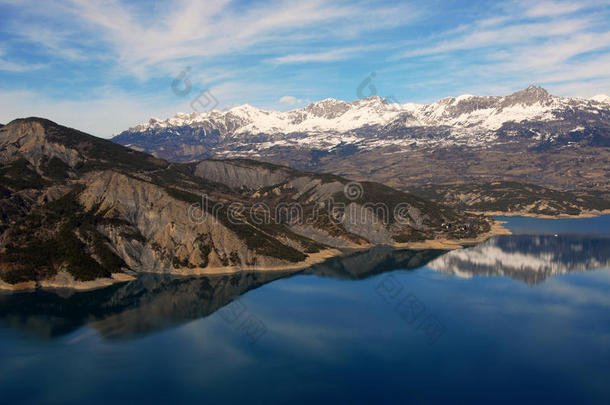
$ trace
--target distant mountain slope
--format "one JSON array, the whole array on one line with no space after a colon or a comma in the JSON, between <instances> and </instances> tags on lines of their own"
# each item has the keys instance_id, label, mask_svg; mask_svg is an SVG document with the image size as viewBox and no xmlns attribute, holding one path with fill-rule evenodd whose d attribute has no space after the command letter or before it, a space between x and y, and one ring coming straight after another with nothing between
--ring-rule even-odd
<instances>
[{"instance_id":1,"label":"distant mountain slope","mask_svg":"<svg viewBox=\"0 0 610 405\"><path fill-rule=\"evenodd\" d=\"M370 179L394 185L407 185L456 181L456 170L464 180L513 180L544 183L548 181L563 188L607 186L610 139L610 103L607 96L597 96L591 99L556 97L539 87L531 86L508 96L479 96L466 95L446 98L431 104L391 104L376 96L351 102L329 99L314 103L304 108L286 112L266 111L247 105L223 112L180 114L165 120L154 119L125 131L112 138L115 142L174 161L186 161L217 157L250 157L289 165L301 169L331 172L360 179ZM562 167L563 175L557 176L557 166Z\"/></svg>"},{"instance_id":2,"label":"distant mountain slope","mask_svg":"<svg viewBox=\"0 0 610 405\"><path fill-rule=\"evenodd\" d=\"M302 172L291 168L248 160L210 161L179 164L168 162L39 118L14 120L0 129L0 288L43 286L97 287L139 272L194 274L233 271L245 269L288 269L310 265L337 253L335 247L365 247L377 244L395 244L434 238L455 239L474 237L491 230L485 217L464 214L377 183L351 183L339 176Z\"/></svg>"},{"instance_id":3,"label":"distant mountain slope","mask_svg":"<svg viewBox=\"0 0 610 405\"><path fill-rule=\"evenodd\" d=\"M453 208L480 212L543 216L577 215L598 215L610 210L610 197L609 192L587 193L579 193L563 192L531 184L498 181L489 183L477 184L456 184L428 185L417 187L407 188L408 191L423 198L447 205Z\"/></svg>"}]
</instances>

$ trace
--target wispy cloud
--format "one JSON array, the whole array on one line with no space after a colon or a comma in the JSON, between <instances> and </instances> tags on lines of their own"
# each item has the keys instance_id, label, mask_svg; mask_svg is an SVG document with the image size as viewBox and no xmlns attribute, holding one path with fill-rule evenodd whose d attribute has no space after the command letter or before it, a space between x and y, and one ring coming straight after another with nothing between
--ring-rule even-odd
<instances>
[{"instance_id":1,"label":"wispy cloud","mask_svg":"<svg viewBox=\"0 0 610 405\"><path fill-rule=\"evenodd\" d=\"M406 51L395 56L395 58L434 55L462 50L469 50L485 48L492 48L496 51L501 46L522 44L541 39L564 36L580 32L591 25L591 21L587 18L580 18L576 19L565 19L549 22L518 23L501 25L490 25L486 20L481 23L474 23L470 29L464 30L463 34L456 37L453 32L447 35L453 38L449 40L435 41L429 46L421 47L417 49Z\"/></svg>"},{"instance_id":2,"label":"wispy cloud","mask_svg":"<svg viewBox=\"0 0 610 405\"><path fill-rule=\"evenodd\" d=\"M248 103L264 108L284 108L327 97L355 99L357 84L375 70L375 85L382 94L393 94L398 100L422 102L460 93L485 93L510 91L533 82L566 92L575 89L596 93L610 92L610 75L605 71L610 53L609 0L544 0L540 2L478 0L425 2L385 0L364 1L274 0L267 2L232 1L162 0L148 3L123 0L57 0L44 8L38 0L0 0L0 39L0 90L3 99L17 96L15 105L0 109L0 122L31 114L68 118L78 109L80 116L69 121L104 135L123 129L131 114L130 124L138 123L144 115L171 115L178 110L188 110L190 99L171 93L171 81L188 66L194 90L210 89L222 106ZM110 110L117 119L98 119ZM126 114L113 107L124 103Z\"/></svg>"},{"instance_id":3,"label":"wispy cloud","mask_svg":"<svg viewBox=\"0 0 610 405\"><path fill-rule=\"evenodd\" d=\"M310 53L301 53L286 55L270 59L269 62L275 64L307 63L310 62L329 62L348 59L353 57L367 50L367 47L348 47L348 48L328 50L330 51Z\"/></svg>"},{"instance_id":4,"label":"wispy cloud","mask_svg":"<svg viewBox=\"0 0 610 405\"><path fill-rule=\"evenodd\" d=\"M412 18L397 19L395 6L371 3L328 2L319 0L306 0L298 2L282 1L261 4L255 7L235 8L230 1L203 2L195 0L181 0L174 4L169 4L145 13L140 9L117 1L87 0L64 0L58 10L46 9L46 18L54 22L53 26L69 21L72 26L79 25L80 41L91 41L97 39L102 45L100 49L114 58L122 67L140 75L148 73L148 69L163 69L165 64L178 60L192 60L199 57L221 57L231 53L246 51L250 53L268 53L273 49L328 38L329 34L333 36L357 35L361 32L404 24ZM46 27L26 26L14 32L24 41L35 43L53 52L60 50L68 57L76 57L82 53L82 43L74 43L73 29L57 32ZM347 54L349 50L332 50L318 54L286 56L272 59L279 63L292 60L333 61ZM40 14L40 8L36 3L24 2L23 14ZM370 22L371 14L375 14L380 17ZM338 31L333 26L344 27ZM394 18L383 18L393 14ZM20 21L13 26L21 25Z\"/></svg>"},{"instance_id":5,"label":"wispy cloud","mask_svg":"<svg viewBox=\"0 0 610 405\"><path fill-rule=\"evenodd\" d=\"M521 2L520 5L527 7L527 8L524 14L528 17L546 17L567 14L578 11L586 7L588 3L569 2L547 1L537 3L527 2Z\"/></svg>"},{"instance_id":6,"label":"wispy cloud","mask_svg":"<svg viewBox=\"0 0 610 405\"><path fill-rule=\"evenodd\" d=\"M17 63L0 59L0 70L8 71L13 72L22 72L41 69L47 66L43 64L29 64Z\"/></svg>"},{"instance_id":7,"label":"wispy cloud","mask_svg":"<svg viewBox=\"0 0 610 405\"><path fill-rule=\"evenodd\" d=\"M610 52L610 27L607 22L610 15L607 1L560 1L528 2L520 0L501 4L491 15L483 15L471 22L424 38L418 43L410 42L408 48L395 53L389 60L446 61L445 76L472 76L484 81L489 77L501 78L504 83L514 83L517 87L529 83L536 83L559 89L568 89L561 83L568 81L590 81L594 79L607 91L610 84L610 72L604 64ZM489 87L495 86L489 82Z\"/></svg>"},{"instance_id":8,"label":"wispy cloud","mask_svg":"<svg viewBox=\"0 0 610 405\"><path fill-rule=\"evenodd\" d=\"M27 63L21 63L13 61L6 60L4 57L5 51L2 49L0 49L0 71L5 70L3 71L16 72L24 72L28 71L41 69L47 66L43 64L33 63L35 64Z\"/></svg>"},{"instance_id":9,"label":"wispy cloud","mask_svg":"<svg viewBox=\"0 0 610 405\"><path fill-rule=\"evenodd\" d=\"M286 104L290 106L295 106L300 105L304 103L308 103L312 102L308 99L306 99L298 98L294 96L293 96L288 95L284 96L279 99L279 103L284 104Z\"/></svg>"},{"instance_id":10,"label":"wispy cloud","mask_svg":"<svg viewBox=\"0 0 610 405\"><path fill-rule=\"evenodd\" d=\"M5 124L15 118L33 116L48 118L61 124L79 129L101 137L108 137L119 130L133 126L134 122L146 121L150 116L165 116L181 109L182 105L174 102L173 104L166 99L161 97L155 98L138 96L114 89L96 89L96 98L86 101L65 99L61 100L46 95L34 90L3 91L0 99L1 123Z\"/></svg>"}]
</instances>

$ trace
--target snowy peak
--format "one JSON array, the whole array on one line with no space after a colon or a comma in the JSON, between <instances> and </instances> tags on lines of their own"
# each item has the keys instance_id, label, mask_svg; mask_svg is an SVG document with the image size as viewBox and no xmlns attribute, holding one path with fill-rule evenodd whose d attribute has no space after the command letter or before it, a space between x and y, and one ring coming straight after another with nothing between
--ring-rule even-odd
<instances>
[{"instance_id":1,"label":"snowy peak","mask_svg":"<svg viewBox=\"0 0 610 405\"><path fill-rule=\"evenodd\" d=\"M498 131L508 123L541 122L550 122L568 114L573 114L575 110L595 113L602 117L610 104L610 98L604 94L591 99L563 98L551 95L544 88L533 85L506 96L479 96L464 94L457 97L448 97L427 105L390 103L381 97L373 96L349 102L330 98L311 103L305 107L285 112L260 109L247 104L235 107L228 111L212 111L205 113L181 113L162 121L156 118L123 132L131 134L141 133L151 135L162 132L176 136L188 132L197 131L202 134L219 133L220 138L227 139L249 134L288 137L292 134L306 134L313 136L339 135L345 139L333 138L339 143L352 136L354 132L376 127L378 132L384 129L401 131L419 128L450 128L451 135L460 142L480 144L495 139L494 131Z\"/></svg>"},{"instance_id":2,"label":"snowy peak","mask_svg":"<svg viewBox=\"0 0 610 405\"><path fill-rule=\"evenodd\" d=\"M477 96L469 94L464 94L455 98L455 103L458 103L462 101L471 99Z\"/></svg>"},{"instance_id":3,"label":"snowy peak","mask_svg":"<svg viewBox=\"0 0 610 405\"><path fill-rule=\"evenodd\" d=\"M529 87L523 90L514 93L510 95L505 97L502 103L503 107L507 107L515 105L523 105L528 106L533 105L537 103L543 103L549 101L552 97L544 88L532 85L529 86Z\"/></svg>"},{"instance_id":4,"label":"snowy peak","mask_svg":"<svg viewBox=\"0 0 610 405\"><path fill-rule=\"evenodd\" d=\"M363 114L374 112L378 112L387 109L390 104L386 99L378 96L371 96L366 98L355 100L351 102L347 102L330 98L317 102L311 103L302 110L311 114L316 117L331 119L331 120L340 117L350 111L358 111ZM374 120L374 116L370 118Z\"/></svg>"},{"instance_id":5,"label":"snowy peak","mask_svg":"<svg viewBox=\"0 0 610 405\"><path fill-rule=\"evenodd\" d=\"M590 100L603 104L610 104L610 96L608 96L603 94L599 94L601 95L592 96Z\"/></svg>"},{"instance_id":6,"label":"snowy peak","mask_svg":"<svg viewBox=\"0 0 610 405\"><path fill-rule=\"evenodd\" d=\"M229 110L224 116L234 117L241 120L246 124L259 121L266 121L271 116L276 115L276 112L263 110L252 106L248 104L240 105ZM202 115L206 118L213 118L212 116L206 115ZM222 113L218 117L223 117Z\"/></svg>"},{"instance_id":7,"label":"snowy peak","mask_svg":"<svg viewBox=\"0 0 610 405\"><path fill-rule=\"evenodd\" d=\"M309 104L304 110L314 116L329 119L333 119L338 117L342 115L350 109L350 105L346 102L330 98Z\"/></svg>"}]
</instances>

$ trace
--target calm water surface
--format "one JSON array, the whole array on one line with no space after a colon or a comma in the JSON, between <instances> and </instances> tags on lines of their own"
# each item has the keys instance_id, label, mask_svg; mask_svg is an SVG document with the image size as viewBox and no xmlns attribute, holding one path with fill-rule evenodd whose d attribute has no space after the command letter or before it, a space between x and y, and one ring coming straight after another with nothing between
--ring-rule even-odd
<instances>
[{"instance_id":1,"label":"calm water surface","mask_svg":"<svg viewBox=\"0 0 610 405\"><path fill-rule=\"evenodd\" d=\"M0 403L97 403L271 402L433 402L453 401L610 403L610 215L601 218L572 220L542 220L522 218L504 218L516 235L498 237L474 247L447 253L440 251L394 251L381 247L319 265L298 274L268 273L190 279L145 276L134 282L93 292L76 294L43 292L0 295Z\"/></svg>"}]
</instances>

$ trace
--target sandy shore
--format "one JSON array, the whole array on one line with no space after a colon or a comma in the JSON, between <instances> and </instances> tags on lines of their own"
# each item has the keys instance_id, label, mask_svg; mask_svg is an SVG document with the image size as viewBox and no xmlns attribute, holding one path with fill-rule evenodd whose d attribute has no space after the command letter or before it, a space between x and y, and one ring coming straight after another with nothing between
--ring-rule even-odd
<instances>
[{"instance_id":1,"label":"sandy shore","mask_svg":"<svg viewBox=\"0 0 610 405\"><path fill-rule=\"evenodd\" d=\"M122 273L114 273L111 278L104 278L83 282L76 281L68 272L60 272L57 276L50 280L26 282L17 284L9 284L0 280L0 291L4 290L13 292L34 290L40 288L54 290L66 289L78 291L87 291L107 287L114 284L135 280L135 277ZM343 255L345 252L338 249L327 249L309 255L303 262L283 264L275 266L241 266L197 268L174 271L170 275L183 276L196 276L211 275L234 274L239 272L272 271L298 271L323 262L331 258ZM461 248L468 245L482 242L493 236L498 235L510 234L509 230L503 227L501 221L494 221L489 232L475 238L455 240L443 239L437 239L418 242L403 243L391 245L396 248L420 250L431 249L451 250ZM367 250L373 246L367 246L357 250Z\"/></svg>"},{"instance_id":2,"label":"sandy shore","mask_svg":"<svg viewBox=\"0 0 610 405\"><path fill-rule=\"evenodd\" d=\"M10 284L0 280L0 291L23 291L34 290L38 287L37 286L36 282L32 281L19 283L15 284Z\"/></svg>"},{"instance_id":3,"label":"sandy shore","mask_svg":"<svg viewBox=\"0 0 610 405\"><path fill-rule=\"evenodd\" d=\"M26 291L32 291L39 288L52 290L67 289L78 291L88 291L106 287L116 284L135 280L136 278L127 274L121 273L113 273L110 278L102 278L90 281L76 281L71 275L66 272L60 272L53 279L36 282L33 281L15 284L9 284L0 280L0 291L4 290L9 292ZM233 274L241 272L270 271L297 271L325 261L330 258L342 255L342 251L335 249L326 249L317 253L309 254L305 260L297 263L289 264L283 264L275 266L244 266L214 267L196 268L173 271L170 275L174 276L193 276L212 275Z\"/></svg>"},{"instance_id":4,"label":"sandy shore","mask_svg":"<svg viewBox=\"0 0 610 405\"><path fill-rule=\"evenodd\" d=\"M554 216L552 215L538 214L527 212L513 212L491 211L469 211L467 212L480 215L493 216L519 216L535 218L546 219L568 219L587 218L591 218L598 217L604 215L610 214L610 209L606 210L598 211L597 210L584 212L578 215L569 215L565 214Z\"/></svg>"},{"instance_id":5,"label":"sandy shore","mask_svg":"<svg viewBox=\"0 0 610 405\"><path fill-rule=\"evenodd\" d=\"M330 258L342 255L344 253L337 249L326 249L316 253L308 254L308 257L303 261L290 264L285 264L274 266L240 266L218 267L210 267L179 270L171 273L174 275L183 275L187 276L192 275L209 275L232 274L244 271L244 272L263 271L281 271L300 270L325 261Z\"/></svg>"},{"instance_id":6,"label":"sandy shore","mask_svg":"<svg viewBox=\"0 0 610 405\"><path fill-rule=\"evenodd\" d=\"M135 277L122 273L113 273L110 278L102 278L89 281L76 281L71 275L66 272L60 272L56 277L50 280L44 280L39 282L38 287L45 289L69 289L81 291L86 291L93 290L109 286L118 283L126 282L135 280Z\"/></svg>"},{"instance_id":7,"label":"sandy shore","mask_svg":"<svg viewBox=\"0 0 610 405\"><path fill-rule=\"evenodd\" d=\"M16 292L19 291L32 291L39 288L46 289L68 289L78 291L88 291L110 286L114 284L135 280L135 277L122 273L114 273L108 278L101 278L89 281L77 281L70 275L66 272L60 272L57 276L49 280L43 280L39 282L32 281L14 284L9 284L0 280L0 291L3 290Z\"/></svg>"}]
</instances>

